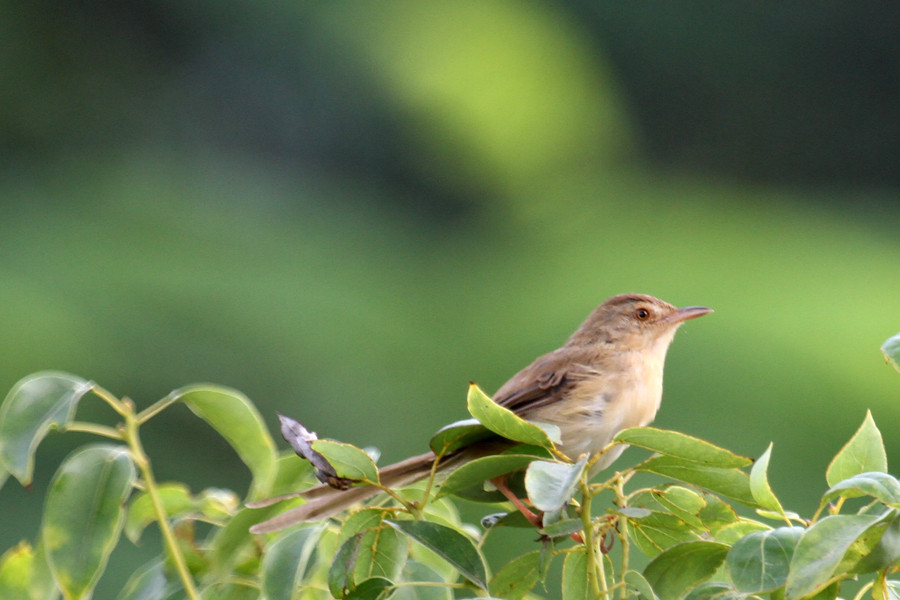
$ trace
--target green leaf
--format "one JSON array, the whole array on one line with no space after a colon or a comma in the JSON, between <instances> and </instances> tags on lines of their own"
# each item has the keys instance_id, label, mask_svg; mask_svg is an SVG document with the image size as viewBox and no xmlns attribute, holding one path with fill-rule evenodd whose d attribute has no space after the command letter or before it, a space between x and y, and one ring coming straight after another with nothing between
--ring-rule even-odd
<instances>
[{"instance_id":1,"label":"green leaf","mask_svg":"<svg viewBox=\"0 0 900 600\"><path fill-rule=\"evenodd\" d=\"M539 426L524 420L508 409L497 404L474 383L470 384L467 402L469 413L490 430L504 438L526 444L538 446L549 449L553 447L553 442L547 432Z\"/></svg>"},{"instance_id":2,"label":"green leaf","mask_svg":"<svg viewBox=\"0 0 900 600\"><path fill-rule=\"evenodd\" d=\"M430 440L430 448L436 455L441 456L448 454L477 442L496 436L475 418L455 422L440 429Z\"/></svg>"},{"instance_id":3,"label":"green leaf","mask_svg":"<svg viewBox=\"0 0 900 600\"><path fill-rule=\"evenodd\" d=\"M754 463L750 473L750 488L752 496L758 505L764 509L770 510L782 515L784 515L784 510L769 484L767 475L767 471L773 445L771 442L766 450L758 460Z\"/></svg>"},{"instance_id":4,"label":"green leaf","mask_svg":"<svg viewBox=\"0 0 900 600\"><path fill-rule=\"evenodd\" d=\"M53 576L68 598L88 598L102 573L109 556L119 539L125 515L122 507L132 489L135 479L135 467L127 450L120 446L92 445L77 450L67 457L54 476L46 498L42 527L42 536Z\"/></svg>"},{"instance_id":5,"label":"green leaf","mask_svg":"<svg viewBox=\"0 0 900 600\"><path fill-rule=\"evenodd\" d=\"M185 403L192 412L212 426L233 448L252 473L253 481L249 494L251 499L269 495L276 471L276 447L260 414L250 400L238 391L223 387L204 385L193 385L173 391L169 396Z\"/></svg>"},{"instance_id":6,"label":"green leaf","mask_svg":"<svg viewBox=\"0 0 900 600\"><path fill-rule=\"evenodd\" d=\"M345 596L345 600L381 600L390 597L390 592L394 585L391 581L381 577L373 577L359 583L355 589Z\"/></svg>"},{"instance_id":7,"label":"green leaf","mask_svg":"<svg viewBox=\"0 0 900 600\"><path fill-rule=\"evenodd\" d=\"M25 486L31 485L35 452L40 442L52 427L63 428L72 422L80 399L93 388L93 383L69 374L49 371L30 375L16 383L0 407L0 465Z\"/></svg>"},{"instance_id":8,"label":"green leaf","mask_svg":"<svg viewBox=\"0 0 900 600\"><path fill-rule=\"evenodd\" d=\"M410 559L407 564L402 577L403 581L432 584L423 586L408 586L396 588L390 599L395 600L454 600L454 595L450 583L456 580L457 572L445 563L441 566L453 570L449 575L443 575L429 565L427 565Z\"/></svg>"},{"instance_id":9,"label":"green leaf","mask_svg":"<svg viewBox=\"0 0 900 600\"><path fill-rule=\"evenodd\" d=\"M682 597L685 593L712 576L725 559L729 549L727 545L705 541L690 541L673 546L654 558L645 569L644 575L661 600L674 600Z\"/></svg>"},{"instance_id":10,"label":"green leaf","mask_svg":"<svg viewBox=\"0 0 900 600\"><path fill-rule=\"evenodd\" d=\"M57 589L49 572L42 547L33 548L27 541L23 541L6 551L0 558L0 598L14 600L50 600L58 595Z\"/></svg>"},{"instance_id":11,"label":"green leaf","mask_svg":"<svg viewBox=\"0 0 900 600\"><path fill-rule=\"evenodd\" d=\"M862 473L874 471L881 472L887 472L887 458L881 434L868 410L861 426L847 443L832 460L826 471L826 479L829 486L833 486L841 481Z\"/></svg>"},{"instance_id":12,"label":"green leaf","mask_svg":"<svg viewBox=\"0 0 900 600\"><path fill-rule=\"evenodd\" d=\"M141 567L133 573L119 594L116 600L161 600L168 597L181 587L174 582L168 580L163 559L157 558Z\"/></svg>"},{"instance_id":13,"label":"green leaf","mask_svg":"<svg viewBox=\"0 0 900 600\"><path fill-rule=\"evenodd\" d=\"M469 499L496 502L505 500L503 496L496 492L484 493L484 482L494 478L525 469L531 463L537 459L533 456L500 454L476 459L464 464L452 472L443 483L440 488L438 496L455 495Z\"/></svg>"},{"instance_id":14,"label":"green leaf","mask_svg":"<svg viewBox=\"0 0 900 600\"><path fill-rule=\"evenodd\" d=\"M583 529L583 522L579 519L563 519L540 528L539 532L541 535L553 538L567 536L580 531ZM527 522L523 516L523 521Z\"/></svg>"},{"instance_id":15,"label":"green leaf","mask_svg":"<svg viewBox=\"0 0 900 600\"><path fill-rule=\"evenodd\" d=\"M625 443L659 453L668 456L713 467L728 468L740 468L748 465L752 462L749 458L743 457L705 441L682 433L649 427L638 427L622 430L614 437L614 441Z\"/></svg>"},{"instance_id":16,"label":"green leaf","mask_svg":"<svg viewBox=\"0 0 900 600\"><path fill-rule=\"evenodd\" d=\"M541 579L543 575L541 568L541 551L533 551L517 557L504 566L492 579L489 586L490 596L512 600L519 600L527 595Z\"/></svg>"},{"instance_id":17,"label":"green leaf","mask_svg":"<svg viewBox=\"0 0 900 600\"><path fill-rule=\"evenodd\" d=\"M784 585L787 579L790 565L795 549L804 531L802 527L783 527L771 530L752 532L736 542L727 555L726 564L731 579L738 590L745 593L758 593L771 591Z\"/></svg>"},{"instance_id":18,"label":"green leaf","mask_svg":"<svg viewBox=\"0 0 900 600\"><path fill-rule=\"evenodd\" d=\"M881 350L885 358L885 361L892 365L896 369L900 372L900 333L886 340L881 347Z\"/></svg>"},{"instance_id":19,"label":"green leaf","mask_svg":"<svg viewBox=\"0 0 900 600\"><path fill-rule=\"evenodd\" d=\"M534 507L542 511L552 511L559 510L569 502L574 494L585 467L587 456L573 464L537 460L529 464L525 476L525 486L528 493L528 497Z\"/></svg>"},{"instance_id":20,"label":"green leaf","mask_svg":"<svg viewBox=\"0 0 900 600\"><path fill-rule=\"evenodd\" d=\"M430 549L456 568L465 577L480 587L486 588L486 563L480 551L468 536L453 528L428 521L385 521L389 524Z\"/></svg>"},{"instance_id":21,"label":"green leaf","mask_svg":"<svg viewBox=\"0 0 900 600\"><path fill-rule=\"evenodd\" d=\"M625 574L623 579L626 584L637 592L643 600L658 600L658 597L653 590L650 584L641 573L633 570L629 570Z\"/></svg>"},{"instance_id":22,"label":"green leaf","mask_svg":"<svg viewBox=\"0 0 900 600\"><path fill-rule=\"evenodd\" d=\"M699 535L695 532L680 519L674 515L665 512L651 511L649 515L638 518L629 518L629 537L647 557L654 557L666 549L681 543L698 540Z\"/></svg>"},{"instance_id":23,"label":"green leaf","mask_svg":"<svg viewBox=\"0 0 900 600\"><path fill-rule=\"evenodd\" d=\"M737 469L714 467L698 463L686 462L684 460L668 456L658 456L638 465L635 470L651 472L687 483L694 484L713 492L738 501L750 506L757 506L750 489L749 478L747 474Z\"/></svg>"},{"instance_id":24,"label":"green leaf","mask_svg":"<svg viewBox=\"0 0 900 600\"><path fill-rule=\"evenodd\" d=\"M303 593L302 583L307 579L315 558L315 550L323 528L321 524L295 528L280 534L267 546L262 562L262 590L267 600L299 600Z\"/></svg>"},{"instance_id":25,"label":"green leaf","mask_svg":"<svg viewBox=\"0 0 900 600\"><path fill-rule=\"evenodd\" d=\"M377 527L353 535L340 546L329 569L328 580L329 591L337 598L343 598L356 589L359 584L373 577L383 578L392 581L398 577L403 568L408 552L408 540L398 531L388 526L389 522L385 521Z\"/></svg>"},{"instance_id":26,"label":"green leaf","mask_svg":"<svg viewBox=\"0 0 900 600\"><path fill-rule=\"evenodd\" d=\"M839 572L857 574L874 572L900 565L900 513L896 510L885 513L884 518L867 529L853 544L843 558L838 568Z\"/></svg>"},{"instance_id":27,"label":"green leaf","mask_svg":"<svg viewBox=\"0 0 900 600\"><path fill-rule=\"evenodd\" d=\"M371 458L364 450L350 444L329 440L318 440L312 443L313 449L323 455L336 471L339 477L355 481L360 481L364 480L376 483L379 482L378 470Z\"/></svg>"},{"instance_id":28,"label":"green leaf","mask_svg":"<svg viewBox=\"0 0 900 600\"><path fill-rule=\"evenodd\" d=\"M825 588L848 549L871 526L879 520L881 516L861 515L835 515L826 517L809 527L802 536L794 551L785 590L785 600L793 600L802 598Z\"/></svg>"},{"instance_id":29,"label":"green leaf","mask_svg":"<svg viewBox=\"0 0 900 600\"><path fill-rule=\"evenodd\" d=\"M690 489L679 486L670 486L656 496L656 500L665 508L692 527L696 529L700 529L704 528L704 524L702 520L699 516L700 512L708 505L705 499L699 494Z\"/></svg>"},{"instance_id":30,"label":"green leaf","mask_svg":"<svg viewBox=\"0 0 900 600\"><path fill-rule=\"evenodd\" d=\"M563 563L562 580L562 600L593 600L593 593L589 584L589 570L590 566L586 551L572 551L565 554L565 558Z\"/></svg>"},{"instance_id":31,"label":"green leaf","mask_svg":"<svg viewBox=\"0 0 900 600\"><path fill-rule=\"evenodd\" d=\"M253 583L244 581L225 581L223 582L215 582L202 589L200 595L203 600L259 600L259 590Z\"/></svg>"},{"instance_id":32,"label":"green leaf","mask_svg":"<svg viewBox=\"0 0 900 600\"><path fill-rule=\"evenodd\" d=\"M707 581L697 586L686 595L683 600L747 600L747 595L738 592L730 583L719 581Z\"/></svg>"},{"instance_id":33,"label":"green leaf","mask_svg":"<svg viewBox=\"0 0 900 600\"><path fill-rule=\"evenodd\" d=\"M753 532L768 531L772 528L762 523L752 520L740 517L737 521L721 527L715 532L715 541L729 545L733 545L745 536Z\"/></svg>"},{"instance_id":34,"label":"green leaf","mask_svg":"<svg viewBox=\"0 0 900 600\"><path fill-rule=\"evenodd\" d=\"M156 513L149 493L143 491L132 500L127 511L124 529L125 535L135 544L139 541L142 531L150 524L156 521ZM158 490L163 506L168 517L175 518L191 512L195 510L196 504L187 486L181 483L167 483L159 485Z\"/></svg>"},{"instance_id":35,"label":"green leaf","mask_svg":"<svg viewBox=\"0 0 900 600\"><path fill-rule=\"evenodd\" d=\"M894 477L884 472L869 472L859 474L839 482L834 485L824 494L820 503L823 506L837 497L849 498L863 496L870 496L885 504L896 508L900 506L900 482Z\"/></svg>"}]
</instances>

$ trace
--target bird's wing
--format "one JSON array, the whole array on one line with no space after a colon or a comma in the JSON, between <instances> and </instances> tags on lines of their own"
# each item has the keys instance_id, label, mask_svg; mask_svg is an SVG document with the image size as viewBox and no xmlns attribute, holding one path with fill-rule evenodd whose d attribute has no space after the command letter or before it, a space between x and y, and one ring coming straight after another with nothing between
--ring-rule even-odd
<instances>
[{"instance_id":1,"label":"bird's wing","mask_svg":"<svg viewBox=\"0 0 900 600\"><path fill-rule=\"evenodd\" d=\"M566 395L570 388L583 378L595 372L588 364L587 357L574 356L570 353L565 355L557 351L540 357L505 383L493 397L494 401L522 416L536 409L553 403Z\"/></svg>"}]
</instances>

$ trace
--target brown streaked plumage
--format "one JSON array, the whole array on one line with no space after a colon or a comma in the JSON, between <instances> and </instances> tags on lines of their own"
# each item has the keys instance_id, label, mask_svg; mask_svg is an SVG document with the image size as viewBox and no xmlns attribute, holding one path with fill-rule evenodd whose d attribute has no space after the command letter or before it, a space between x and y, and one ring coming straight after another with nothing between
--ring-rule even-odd
<instances>
[{"instance_id":1,"label":"brown streaked plumage","mask_svg":"<svg viewBox=\"0 0 900 600\"><path fill-rule=\"evenodd\" d=\"M572 458L596 454L622 429L645 425L652 421L660 405L664 362L668 347L681 323L713 311L705 307L678 308L654 297L640 294L625 294L609 298L593 311L562 347L538 358L507 381L492 398L525 419L559 426L562 443L559 449ZM342 491L321 484L302 493L308 502L251 528L254 533L273 531L295 523L329 517L378 493L375 488L357 487ZM431 451L380 469L381 482L389 488L409 484L428 475L436 458ZM477 443L443 459L438 468L447 469L496 450L497 441ZM625 448L619 445L596 462L595 472L610 465Z\"/></svg>"}]
</instances>

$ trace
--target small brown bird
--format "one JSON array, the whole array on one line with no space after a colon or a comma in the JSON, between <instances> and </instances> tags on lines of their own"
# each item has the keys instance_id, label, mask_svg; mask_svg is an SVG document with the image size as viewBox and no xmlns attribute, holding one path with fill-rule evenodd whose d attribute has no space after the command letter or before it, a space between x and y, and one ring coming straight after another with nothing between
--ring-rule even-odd
<instances>
[{"instance_id":1,"label":"small brown bird","mask_svg":"<svg viewBox=\"0 0 900 600\"><path fill-rule=\"evenodd\" d=\"M571 458L597 454L624 428L647 425L654 419L661 401L664 362L667 350L678 328L683 322L713 312L710 308L699 306L679 308L649 295L625 294L610 298L595 309L562 347L538 358L507 381L493 397L494 401L530 421L553 424L559 428L561 440L560 450ZM295 523L329 517L378 493L375 488L359 487L341 490L321 485L300 493L308 502L251 528L254 533L273 531ZM382 483L390 488L407 485L428 476L436 456L429 452L382 468L379 474ZM438 468L447 469L497 450L497 441L480 442L444 457ZM608 466L624 451L624 446L616 446L595 463L594 473Z\"/></svg>"}]
</instances>

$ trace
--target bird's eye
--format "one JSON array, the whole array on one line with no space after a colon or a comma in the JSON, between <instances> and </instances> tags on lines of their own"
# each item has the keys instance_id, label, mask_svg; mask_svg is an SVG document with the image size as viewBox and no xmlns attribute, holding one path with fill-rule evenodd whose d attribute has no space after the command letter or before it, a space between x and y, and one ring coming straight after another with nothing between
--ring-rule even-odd
<instances>
[{"instance_id":1,"label":"bird's eye","mask_svg":"<svg viewBox=\"0 0 900 600\"><path fill-rule=\"evenodd\" d=\"M635 311L635 316L637 319L642 321L648 319L650 315L650 311L645 308L640 308Z\"/></svg>"}]
</instances>

